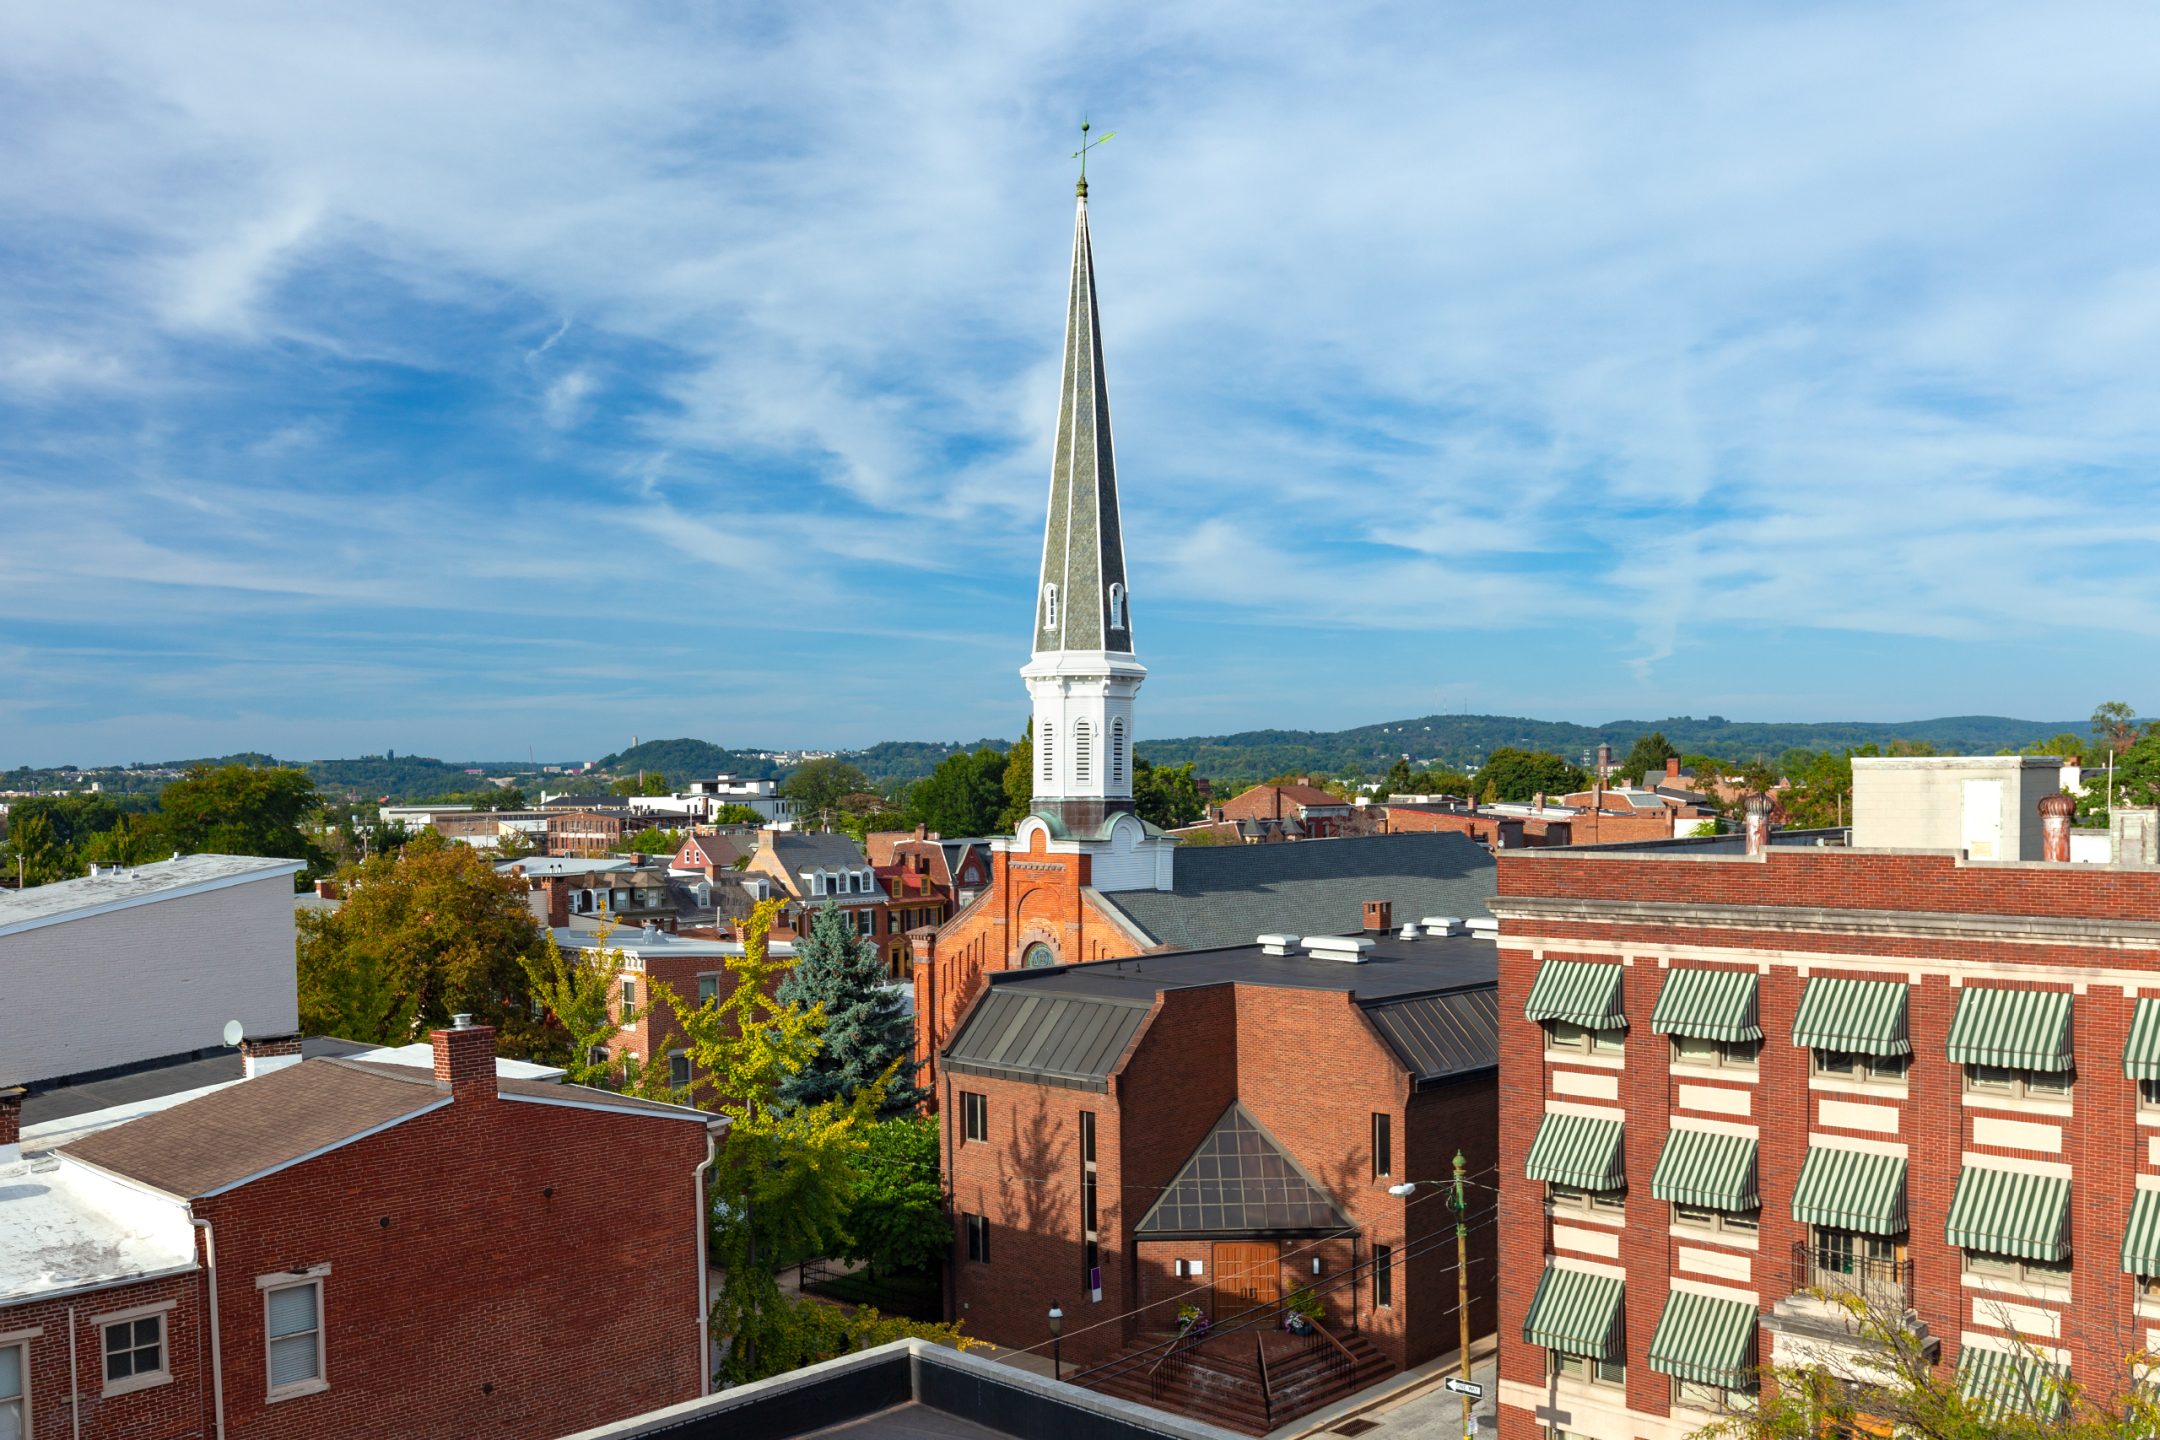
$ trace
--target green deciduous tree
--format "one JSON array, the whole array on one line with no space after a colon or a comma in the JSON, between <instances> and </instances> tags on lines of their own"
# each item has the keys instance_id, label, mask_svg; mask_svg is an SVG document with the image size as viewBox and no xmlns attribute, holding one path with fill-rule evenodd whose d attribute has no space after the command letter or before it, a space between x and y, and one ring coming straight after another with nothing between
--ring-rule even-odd
<instances>
[{"instance_id":1,"label":"green deciduous tree","mask_svg":"<svg viewBox=\"0 0 2160 1440\"><path fill-rule=\"evenodd\" d=\"M780 787L781 793L795 803L798 815L805 824L828 828L839 809L842 797L873 789L863 772L853 765L831 757L807 761L790 773Z\"/></svg>"},{"instance_id":2,"label":"green deciduous tree","mask_svg":"<svg viewBox=\"0 0 2160 1440\"><path fill-rule=\"evenodd\" d=\"M823 1023L818 1053L781 1082L780 1094L790 1105L811 1106L833 1100L846 1101L867 1087L882 1087L881 1113L890 1117L913 1112L928 1096L914 1084L913 1024L897 992L891 989L875 944L856 935L851 912L828 904L817 910L806 934L797 941L794 967L780 983L776 997L784 1004L822 1013Z\"/></svg>"},{"instance_id":3,"label":"green deciduous tree","mask_svg":"<svg viewBox=\"0 0 2160 1440\"><path fill-rule=\"evenodd\" d=\"M623 1026L636 1024L666 998L647 985L643 1001L624 1009L619 1002L628 961L620 949L605 945L609 931L602 929L598 945L565 955L551 933L544 934L541 946L518 957L529 994L544 1016L526 1058L562 1066L569 1083L649 1093L656 1075L664 1090L665 1064L650 1057L615 1059L605 1052ZM663 1094L653 1098L679 1098Z\"/></svg>"},{"instance_id":4,"label":"green deciduous tree","mask_svg":"<svg viewBox=\"0 0 2160 1440\"><path fill-rule=\"evenodd\" d=\"M1522 750L1512 747L1502 747L1493 751L1472 781L1479 790L1503 801L1526 801L1541 793L1554 798L1586 787L1588 778L1583 771L1560 756L1547 752Z\"/></svg>"},{"instance_id":5,"label":"green deciduous tree","mask_svg":"<svg viewBox=\"0 0 2160 1440\"><path fill-rule=\"evenodd\" d=\"M883 1315L875 1307L863 1306L848 1310L807 1298L792 1298L776 1293L761 1317L757 1363L739 1374L744 1379L764 1378L904 1338L921 1338L966 1351L987 1343L962 1334L961 1327ZM727 1371L731 1379L738 1375L732 1354Z\"/></svg>"},{"instance_id":6,"label":"green deciduous tree","mask_svg":"<svg viewBox=\"0 0 2160 1440\"><path fill-rule=\"evenodd\" d=\"M1205 815L1205 804L1199 792L1194 764L1190 762L1177 766L1156 766L1136 756L1133 762L1132 785L1136 811L1143 820L1166 829L1192 824Z\"/></svg>"},{"instance_id":7,"label":"green deciduous tree","mask_svg":"<svg viewBox=\"0 0 2160 1440\"><path fill-rule=\"evenodd\" d=\"M11 816L6 849L0 853L8 874L27 886L41 885L70 878L80 873L82 864L62 839L52 817L46 813L31 811Z\"/></svg>"},{"instance_id":8,"label":"green deciduous tree","mask_svg":"<svg viewBox=\"0 0 2160 1440\"><path fill-rule=\"evenodd\" d=\"M681 845L681 836L676 832L648 826L639 832L624 837L613 846L614 853L625 854L636 853L659 857L671 856Z\"/></svg>"},{"instance_id":9,"label":"green deciduous tree","mask_svg":"<svg viewBox=\"0 0 2160 1440\"><path fill-rule=\"evenodd\" d=\"M666 775L651 770L614 781L610 787L610 793L621 796L649 797L664 796L672 793L672 788Z\"/></svg>"},{"instance_id":10,"label":"green deciduous tree","mask_svg":"<svg viewBox=\"0 0 2160 1440\"><path fill-rule=\"evenodd\" d=\"M757 810L745 805L730 803L720 806L713 814L710 823L723 826L741 825L762 826L769 822Z\"/></svg>"},{"instance_id":11,"label":"green deciduous tree","mask_svg":"<svg viewBox=\"0 0 2160 1440\"><path fill-rule=\"evenodd\" d=\"M1004 780L1009 757L987 746L974 752L952 755L938 765L929 776L909 787L904 812L910 824L922 824L945 836L973 836L994 833L1007 802Z\"/></svg>"},{"instance_id":12,"label":"green deciduous tree","mask_svg":"<svg viewBox=\"0 0 2160 1440\"><path fill-rule=\"evenodd\" d=\"M1004 804L996 823L995 833L1011 834L1032 808L1033 790L1033 726L1030 718L1020 739L1007 753L1007 760L1003 775Z\"/></svg>"},{"instance_id":13,"label":"green deciduous tree","mask_svg":"<svg viewBox=\"0 0 2160 1440\"><path fill-rule=\"evenodd\" d=\"M1624 782L1632 785L1641 783L1646 775L1662 775L1668 760L1677 757L1679 753L1662 732L1653 730L1635 741L1619 765L1618 773Z\"/></svg>"},{"instance_id":14,"label":"green deciduous tree","mask_svg":"<svg viewBox=\"0 0 2160 1440\"><path fill-rule=\"evenodd\" d=\"M864 1127L865 1150L857 1160L858 1182L849 1202L844 1223L849 1237L844 1256L870 1265L875 1271L920 1273L934 1269L952 1249L953 1233L941 1183L938 1123L935 1118L917 1113L898 1116Z\"/></svg>"},{"instance_id":15,"label":"green deciduous tree","mask_svg":"<svg viewBox=\"0 0 2160 1440\"><path fill-rule=\"evenodd\" d=\"M2139 731L2138 717L2131 706L2121 701L2108 701L2096 707L2091 720L2093 737L2101 750L2120 754L2130 748L2137 738Z\"/></svg>"},{"instance_id":16,"label":"green deciduous tree","mask_svg":"<svg viewBox=\"0 0 2160 1440\"><path fill-rule=\"evenodd\" d=\"M284 767L227 765L217 767L195 766L161 793L158 804L174 846L188 853L214 853L296 859L307 863L302 882L329 872L328 858L304 829L321 808L321 799L306 771Z\"/></svg>"},{"instance_id":17,"label":"green deciduous tree","mask_svg":"<svg viewBox=\"0 0 2160 1440\"><path fill-rule=\"evenodd\" d=\"M1406 794L1421 793L1414 788L1416 783L1415 775L1407 759L1398 758L1377 786L1377 795L1382 801L1392 794Z\"/></svg>"},{"instance_id":18,"label":"green deciduous tree","mask_svg":"<svg viewBox=\"0 0 2160 1440\"><path fill-rule=\"evenodd\" d=\"M383 1043L405 1043L416 1027L439 1027L460 1011L495 1027L504 1053L528 1054L538 1039L523 962L541 947L541 932L519 880L496 874L488 856L425 831L394 854L378 854L340 873L347 898L337 910L301 912L296 923L301 1022L308 1032Z\"/></svg>"}]
</instances>

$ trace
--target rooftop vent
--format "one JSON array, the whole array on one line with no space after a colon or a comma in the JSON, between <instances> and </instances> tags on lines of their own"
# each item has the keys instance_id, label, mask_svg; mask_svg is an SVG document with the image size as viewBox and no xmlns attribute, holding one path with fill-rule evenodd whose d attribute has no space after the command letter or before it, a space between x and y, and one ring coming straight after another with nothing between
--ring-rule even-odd
<instances>
[{"instance_id":1,"label":"rooftop vent","mask_svg":"<svg viewBox=\"0 0 2160 1440\"><path fill-rule=\"evenodd\" d=\"M1364 963L1375 942L1365 936L1322 936L1308 938L1305 943L1309 954L1314 958L1349 963Z\"/></svg>"},{"instance_id":2,"label":"rooftop vent","mask_svg":"<svg viewBox=\"0 0 2160 1440\"><path fill-rule=\"evenodd\" d=\"M1257 943L1261 946L1263 954L1274 956L1288 956L1294 954L1301 938L1297 935L1279 934L1262 934L1257 937Z\"/></svg>"},{"instance_id":3,"label":"rooftop vent","mask_svg":"<svg viewBox=\"0 0 2160 1440\"><path fill-rule=\"evenodd\" d=\"M1468 933L1478 938L1497 939L1499 931L1499 920L1489 917L1473 917L1465 922Z\"/></svg>"},{"instance_id":4,"label":"rooftop vent","mask_svg":"<svg viewBox=\"0 0 2160 1440\"><path fill-rule=\"evenodd\" d=\"M1438 916L1425 918L1421 921L1427 935L1436 937L1465 934L1464 922L1460 917Z\"/></svg>"},{"instance_id":5,"label":"rooftop vent","mask_svg":"<svg viewBox=\"0 0 2160 1440\"><path fill-rule=\"evenodd\" d=\"M453 1028L460 1029L467 1029L472 1027L472 1017L470 1013L460 1012L454 1014L452 1018Z\"/></svg>"},{"instance_id":6,"label":"rooftop vent","mask_svg":"<svg viewBox=\"0 0 2160 1440\"><path fill-rule=\"evenodd\" d=\"M1403 941L1412 941L1418 938L1420 933L1416 924L1406 921L1400 928L1397 938Z\"/></svg>"}]
</instances>

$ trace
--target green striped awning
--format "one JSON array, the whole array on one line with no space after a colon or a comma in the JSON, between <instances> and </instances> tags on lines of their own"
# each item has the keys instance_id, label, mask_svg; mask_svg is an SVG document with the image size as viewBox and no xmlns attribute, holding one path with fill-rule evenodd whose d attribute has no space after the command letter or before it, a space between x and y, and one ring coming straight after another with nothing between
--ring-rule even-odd
<instances>
[{"instance_id":1,"label":"green striped awning","mask_svg":"<svg viewBox=\"0 0 2160 1440\"><path fill-rule=\"evenodd\" d=\"M1735 1388L1748 1384L1754 1369L1758 1312L1752 1304L1685 1291L1670 1293L1648 1349L1650 1368L1686 1381Z\"/></svg>"},{"instance_id":2,"label":"green striped awning","mask_svg":"<svg viewBox=\"0 0 2160 1440\"><path fill-rule=\"evenodd\" d=\"M2070 1190L2068 1178L1970 1166L1962 1169L1949 1211L1946 1237L1952 1246L2045 1261L2061 1260L2069 1254L2067 1215Z\"/></svg>"},{"instance_id":3,"label":"green striped awning","mask_svg":"<svg viewBox=\"0 0 2160 1440\"><path fill-rule=\"evenodd\" d=\"M1966 987L1961 993L1948 1038L1948 1058L1955 1063L1991 1065L2059 1073L2072 1068L2071 1018L2073 997L2069 992Z\"/></svg>"},{"instance_id":4,"label":"green striped awning","mask_svg":"<svg viewBox=\"0 0 2160 1440\"><path fill-rule=\"evenodd\" d=\"M1627 1027L1622 998L1623 967L1617 964L1580 961L1549 960L1542 962L1525 1006L1525 1017L1532 1021L1565 1020L1594 1029L1618 1029Z\"/></svg>"},{"instance_id":5,"label":"green striped awning","mask_svg":"<svg viewBox=\"0 0 2160 1440\"><path fill-rule=\"evenodd\" d=\"M2122 1268L2125 1273L2141 1275L2160 1275L2160 1190L2141 1189L2136 1191L2122 1252Z\"/></svg>"},{"instance_id":6,"label":"green striped awning","mask_svg":"<svg viewBox=\"0 0 2160 1440\"><path fill-rule=\"evenodd\" d=\"M1794 1021L1793 1042L1795 1046L1886 1056L1910 1054L1907 1018L1908 985L1894 981L1873 981L1828 977L1810 977L1804 992Z\"/></svg>"},{"instance_id":7,"label":"green striped awning","mask_svg":"<svg viewBox=\"0 0 2160 1440\"><path fill-rule=\"evenodd\" d=\"M1665 1201L1729 1211L1753 1210L1759 1203L1757 1183L1757 1141L1752 1137L1678 1128L1670 1132L1652 1176L1652 1196Z\"/></svg>"},{"instance_id":8,"label":"green striped awning","mask_svg":"<svg viewBox=\"0 0 2160 1440\"><path fill-rule=\"evenodd\" d=\"M2160 1080L2160 999L2145 997L2138 999L2124 1055L2124 1072L2127 1078L2142 1080Z\"/></svg>"},{"instance_id":9,"label":"green striped awning","mask_svg":"<svg viewBox=\"0 0 2160 1440\"><path fill-rule=\"evenodd\" d=\"M1621 1359L1620 1324L1624 1283L1615 1277L1549 1267L1544 1272L1530 1306L1523 1329L1524 1342L1550 1349L1609 1361Z\"/></svg>"},{"instance_id":10,"label":"green striped awning","mask_svg":"<svg viewBox=\"0 0 2160 1440\"><path fill-rule=\"evenodd\" d=\"M2064 1396L2061 1388L2068 1380L2067 1368L2049 1363L2035 1355L1968 1346L1962 1349L1957 1366L1960 1395L1992 1413L2012 1412L2053 1416L2061 1412Z\"/></svg>"},{"instance_id":11,"label":"green striped awning","mask_svg":"<svg viewBox=\"0 0 2160 1440\"><path fill-rule=\"evenodd\" d=\"M1841 1149L1809 1148L1793 1194L1793 1215L1797 1222L1881 1235L1893 1235L1906 1231L1906 1162L1904 1157Z\"/></svg>"},{"instance_id":12,"label":"green striped awning","mask_svg":"<svg viewBox=\"0 0 2160 1440\"><path fill-rule=\"evenodd\" d=\"M1542 1120L1526 1161L1526 1175L1531 1179L1601 1191L1621 1189L1625 1182L1622 1122L1572 1114L1546 1114Z\"/></svg>"},{"instance_id":13,"label":"green striped awning","mask_svg":"<svg viewBox=\"0 0 2160 1440\"><path fill-rule=\"evenodd\" d=\"M1653 1010L1651 1027L1654 1032L1725 1041L1745 1041L1762 1039L1757 1013L1757 975L1753 970L1677 969L1668 972Z\"/></svg>"}]
</instances>

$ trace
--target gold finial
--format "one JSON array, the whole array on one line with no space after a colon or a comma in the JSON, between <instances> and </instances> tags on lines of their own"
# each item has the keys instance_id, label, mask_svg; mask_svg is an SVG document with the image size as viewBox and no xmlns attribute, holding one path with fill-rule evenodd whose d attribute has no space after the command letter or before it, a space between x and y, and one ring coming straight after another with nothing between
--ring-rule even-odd
<instances>
[{"instance_id":1,"label":"gold finial","mask_svg":"<svg viewBox=\"0 0 2160 1440\"><path fill-rule=\"evenodd\" d=\"M1100 137L1092 140L1088 138L1091 127L1089 121L1084 118L1081 128L1082 136L1082 145L1073 155L1080 163L1080 174L1076 194L1083 199L1088 194L1085 170L1087 155L1090 150L1098 147L1114 137L1117 132L1107 132Z\"/></svg>"}]
</instances>

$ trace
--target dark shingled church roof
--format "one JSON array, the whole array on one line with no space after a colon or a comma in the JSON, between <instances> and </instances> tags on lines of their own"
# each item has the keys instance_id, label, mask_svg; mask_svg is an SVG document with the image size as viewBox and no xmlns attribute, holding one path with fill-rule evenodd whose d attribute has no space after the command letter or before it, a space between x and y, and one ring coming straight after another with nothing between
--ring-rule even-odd
<instances>
[{"instance_id":1,"label":"dark shingled church roof","mask_svg":"<svg viewBox=\"0 0 2160 1440\"><path fill-rule=\"evenodd\" d=\"M1159 943L1183 949L1245 944L1264 932L1312 935L1356 933L1361 927L1363 901L1389 900L1397 924L1415 922L1427 916L1485 917L1495 888L1495 861L1484 845L1463 834L1437 832L1247 845L1180 848L1174 859L1174 888L1168 891L1132 890L1094 897L1118 910Z\"/></svg>"}]
</instances>

